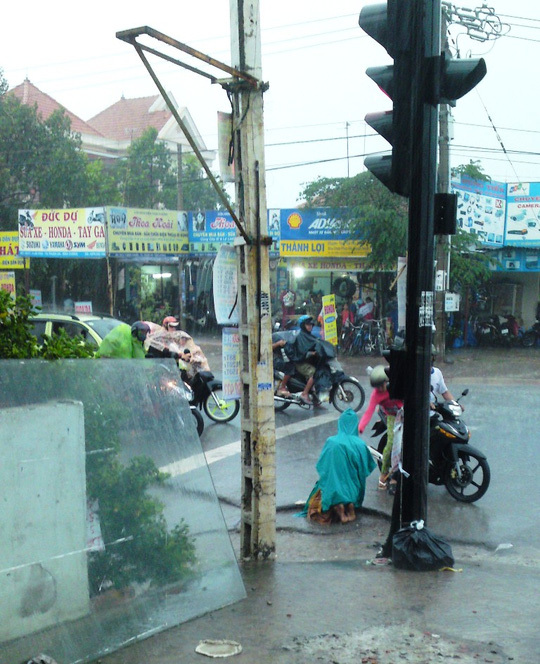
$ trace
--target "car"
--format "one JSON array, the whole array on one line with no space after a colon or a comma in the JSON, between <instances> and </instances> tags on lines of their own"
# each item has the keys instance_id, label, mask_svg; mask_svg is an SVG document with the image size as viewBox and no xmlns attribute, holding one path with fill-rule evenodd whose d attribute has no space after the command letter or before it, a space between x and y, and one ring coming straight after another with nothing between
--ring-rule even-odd
<instances>
[{"instance_id":1,"label":"car","mask_svg":"<svg viewBox=\"0 0 540 664\"><path fill-rule=\"evenodd\" d=\"M81 314L55 313L41 312L31 317L30 319L34 326L32 332L37 338L40 345L43 341L44 334L50 336L54 333L58 334L61 329L64 329L68 336L73 337L80 336L82 340L98 347L108 332L123 322L110 316L97 314Z\"/></svg>"}]
</instances>

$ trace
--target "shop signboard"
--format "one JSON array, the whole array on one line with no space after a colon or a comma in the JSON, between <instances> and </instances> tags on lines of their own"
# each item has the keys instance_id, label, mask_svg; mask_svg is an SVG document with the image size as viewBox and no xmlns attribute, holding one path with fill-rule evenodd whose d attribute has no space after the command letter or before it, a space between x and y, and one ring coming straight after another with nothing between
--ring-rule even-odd
<instances>
[{"instance_id":1,"label":"shop signboard","mask_svg":"<svg viewBox=\"0 0 540 664\"><path fill-rule=\"evenodd\" d=\"M225 244L229 245L233 245L236 235L236 226L230 214L225 211L198 211L200 212L189 212L189 248L191 253L206 255L215 255L221 245Z\"/></svg>"},{"instance_id":2,"label":"shop signboard","mask_svg":"<svg viewBox=\"0 0 540 664\"><path fill-rule=\"evenodd\" d=\"M506 184L490 181L478 181L462 175L460 180L452 181L452 189L458 195L457 210L457 219L458 227L464 231L476 236L476 239L484 245L494 247L503 246L506 211Z\"/></svg>"},{"instance_id":3,"label":"shop signboard","mask_svg":"<svg viewBox=\"0 0 540 664\"><path fill-rule=\"evenodd\" d=\"M240 337L238 328L232 327L224 327L222 331L222 373L223 399L230 400L240 399L242 394L242 383L240 375Z\"/></svg>"},{"instance_id":4,"label":"shop signboard","mask_svg":"<svg viewBox=\"0 0 540 664\"><path fill-rule=\"evenodd\" d=\"M10 293L10 294L15 299L16 288L15 275L15 271L0 271L0 290L4 290Z\"/></svg>"},{"instance_id":5,"label":"shop signboard","mask_svg":"<svg viewBox=\"0 0 540 664\"><path fill-rule=\"evenodd\" d=\"M21 256L64 258L100 258L105 256L105 208L95 208L18 210L19 220L19 252Z\"/></svg>"},{"instance_id":6,"label":"shop signboard","mask_svg":"<svg viewBox=\"0 0 540 664\"><path fill-rule=\"evenodd\" d=\"M290 209L281 209L280 228L280 257L360 257L369 255L369 244L357 239L351 239L346 209L315 208L306 210Z\"/></svg>"},{"instance_id":7,"label":"shop signboard","mask_svg":"<svg viewBox=\"0 0 540 664\"><path fill-rule=\"evenodd\" d=\"M213 287L214 307L217 323L221 325L239 325L238 305L237 270L236 251L234 247L227 245L222 245L219 250L213 266Z\"/></svg>"},{"instance_id":8,"label":"shop signboard","mask_svg":"<svg viewBox=\"0 0 540 664\"><path fill-rule=\"evenodd\" d=\"M324 339L334 345L338 345L337 324L337 315L335 301L335 295L331 294L332 295L326 295L322 297L322 313L324 329Z\"/></svg>"},{"instance_id":9,"label":"shop signboard","mask_svg":"<svg viewBox=\"0 0 540 664\"><path fill-rule=\"evenodd\" d=\"M496 252L495 256L496 260L491 263L490 267L493 271L502 272L540 272L540 249L533 248L513 247L509 247Z\"/></svg>"},{"instance_id":10,"label":"shop signboard","mask_svg":"<svg viewBox=\"0 0 540 664\"><path fill-rule=\"evenodd\" d=\"M540 183L535 182L531 183L508 183L507 188L507 216L505 242L505 246L540 247Z\"/></svg>"},{"instance_id":11,"label":"shop signboard","mask_svg":"<svg viewBox=\"0 0 540 664\"><path fill-rule=\"evenodd\" d=\"M0 269L7 270L21 269L28 268L31 261L19 255L19 236L17 231L9 231L7 232L0 232Z\"/></svg>"},{"instance_id":12,"label":"shop signboard","mask_svg":"<svg viewBox=\"0 0 540 664\"><path fill-rule=\"evenodd\" d=\"M179 211L117 207L107 207L107 245L109 255L113 257L150 258L170 257L188 253L188 213L184 211Z\"/></svg>"}]
</instances>

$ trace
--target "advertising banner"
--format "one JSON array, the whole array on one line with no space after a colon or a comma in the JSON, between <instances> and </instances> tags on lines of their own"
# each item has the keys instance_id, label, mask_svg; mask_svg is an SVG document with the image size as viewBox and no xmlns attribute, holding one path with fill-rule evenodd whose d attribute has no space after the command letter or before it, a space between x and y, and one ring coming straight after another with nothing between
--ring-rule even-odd
<instances>
[{"instance_id":1,"label":"advertising banner","mask_svg":"<svg viewBox=\"0 0 540 664\"><path fill-rule=\"evenodd\" d=\"M14 299L15 297L16 291L15 272L13 271L0 271L0 289L4 290L9 292Z\"/></svg>"},{"instance_id":2,"label":"advertising banner","mask_svg":"<svg viewBox=\"0 0 540 664\"><path fill-rule=\"evenodd\" d=\"M476 236L479 241L486 246L503 246L506 210L506 184L490 181L478 181L462 175L461 180L452 181L451 186L458 197L457 210L457 219L458 227Z\"/></svg>"},{"instance_id":3,"label":"advertising banner","mask_svg":"<svg viewBox=\"0 0 540 664\"><path fill-rule=\"evenodd\" d=\"M507 217L505 241L505 246L540 247L540 183L515 183L507 185Z\"/></svg>"},{"instance_id":4,"label":"advertising banner","mask_svg":"<svg viewBox=\"0 0 540 664\"><path fill-rule=\"evenodd\" d=\"M190 212L189 225L189 235L190 251L195 253L208 254L216 254L219 248L223 244L232 245L236 236L236 226L230 214L224 211Z\"/></svg>"},{"instance_id":5,"label":"advertising banner","mask_svg":"<svg viewBox=\"0 0 540 664\"><path fill-rule=\"evenodd\" d=\"M287 257L311 256L316 257L354 257L367 256L369 252L369 245L357 239L351 239L347 219L340 216L342 214L346 215L346 211L337 210L328 208L316 208L307 210L287 209L281 209L280 230L280 256Z\"/></svg>"},{"instance_id":6,"label":"advertising banner","mask_svg":"<svg viewBox=\"0 0 540 664\"><path fill-rule=\"evenodd\" d=\"M213 288L214 306L217 323L221 325L238 325L239 321L239 305L237 301L238 290L237 285L237 268L236 251L234 247L227 245L222 245L219 250L213 266Z\"/></svg>"},{"instance_id":7,"label":"advertising banner","mask_svg":"<svg viewBox=\"0 0 540 664\"><path fill-rule=\"evenodd\" d=\"M0 232L0 269L7 270L22 269L29 267L30 261L19 255L19 235L17 231L11 232Z\"/></svg>"},{"instance_id":8,"label":"advertising banner","mask_svg":"<svg viewBox=\"0 0 540 664\"><path fill-rule=\"evenodd\" d=\"M21 256L70 258L100 258L105 256L105 208L80 208L74 209L19 210L19 251Z\"/></svg>"},{"instance_id":9,"label":"advertising banner","mask_svg":"<svg viewBox=\"0 0 540 664\"><path fill-rule=\"evenodd\" d=\"M242 392L242 385L240 377L240 338L238 328L223 328L222 333L222 380L223 398L226 400L240 399Z\"/></svg>"},{"instance_id":10,"label":"advertising banner","mask_svg":"<svg viewBox=\"0 0 540 664\"><path fill-rule=\"evenodd\" d=\"M540 250L533 248L508 247L501 250L496 253L496 261L492 262L490 267L493 271L506 272L540 272Z\"/></svg>"},{"instance_id":11,"label":"advertising banner","mask_svg":"<svg viewBox=\"0 0 540 664\"><path fill-rule=\"evenodd\" d=\"M322 312L324 329L324 339L334 345L338 345L337 324L337 315L335 303L335 295L326 295L322 297L322 302L323 308Z\"/></svg>"},{"instance_id":12,"label":"advertising banner","mask_svg":"<svg viewBox=\"0 0 540 664\"><path fill-rule=\"evenodd\" d=\"M91 314L92 312L92 302L90 301L76 301L78 302L74 302L74 307L75 313L84 313Z\"/></svg>"},{"instance_id":13,"label":"advertising banner","mask_svg":"<svg viewBox=\"0 0 540 664\"><path fill-rule=\"evenodd\" d=\"M188 213L184 211L178 211L113 207L107 207L107 245L109 255L113 257L142 257L147 258L163 256L177 256L181 254L187 254L189 250L188 239Z\"/></svg>"}]
</instances>

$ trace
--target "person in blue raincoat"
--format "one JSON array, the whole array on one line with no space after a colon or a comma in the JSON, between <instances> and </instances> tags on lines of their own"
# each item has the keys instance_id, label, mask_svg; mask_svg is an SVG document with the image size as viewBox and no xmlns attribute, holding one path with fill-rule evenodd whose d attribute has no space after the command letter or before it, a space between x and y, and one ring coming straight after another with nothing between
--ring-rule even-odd
<instances>
[{"instance_id":1,"label":"person in blue raincoat","mask_svg":"<svg viewBox=\"0 0 540 664\"><path fill-rule=\"evenodd\" d=\"M338 422L338 434L328 438L320 454L316 467L319 477L300 515L318 523L327 524L340 522L345 523L356 519L355 509L361 508L365 495L366 479L377 466L366 444L358 435L358 416L351 408L340 415Z\"/></svg>"}]
</instances>

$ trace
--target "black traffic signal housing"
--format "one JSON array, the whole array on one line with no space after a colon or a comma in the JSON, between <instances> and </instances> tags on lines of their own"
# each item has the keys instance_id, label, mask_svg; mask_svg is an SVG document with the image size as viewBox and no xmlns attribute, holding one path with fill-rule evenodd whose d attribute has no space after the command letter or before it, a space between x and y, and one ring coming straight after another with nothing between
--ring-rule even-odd
<instances>
[{"instance_id":1,"label":"black traffic signal housing","mask_svg":"<svg viewBox=\"0 0 540 664\"><path fill-rule=\"evenodd\" d=\"M385 371L389 379L388 389L390 398L403 400L405 397L406 375L406 351L402 348L397 349L392 348L383 351L383 355L387 360L389 364Z\"/></svg>"},{"instance_id":2,"label":"black traffic signal housing","mask_svg":"<svg viewBox=\"0 0 540 664\"><path fill-rule=\"evenodd\" d=\"M411 168L414 151L423 149L421 136L415 136L414 129L415 114L418 110L418 103L426 103L435 106L443 102L455 106L455 100L461 98L476 86L487 73L484 59L450 59L443 53L434 57L418 59L418 49L424 52L425 44L414 39L422 30L422 0L389 0L385 3L365 6L360 12L359 25L370 36L383 46L394 61L393 65L367 68L366 73L393 100L393 111L366 114L365 121L392 145L392 152L370 155L364 161L366 168L392 192L408 197L411 189ZM447 200L446 204L450 209L442 214L445 219L443 226L449 222L452 203ZM440 3L434 3L440 14ZM431 39L433 35L423 38Z\"/></svg>"},{"instance_id":3,"label":"black traffic signal housing","mask_svg":"<svg viewBox=\"0 0 540 664\"><path fill-rule=\"evenodd\" d=\"M366 157L364 164L390 191L408 197L410 189L412 129L412 91L411 87L413 74L412 51L413 18L412 3L401 0L388 0L387 3L366 6L360 11L359 24L361 28L383 46L394 61L393 65L367 68L366 73L393 101L393 111L366 114L365 121L392 145L392 152L377 154Z\"/></svg>"}]
</instances>

